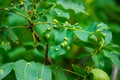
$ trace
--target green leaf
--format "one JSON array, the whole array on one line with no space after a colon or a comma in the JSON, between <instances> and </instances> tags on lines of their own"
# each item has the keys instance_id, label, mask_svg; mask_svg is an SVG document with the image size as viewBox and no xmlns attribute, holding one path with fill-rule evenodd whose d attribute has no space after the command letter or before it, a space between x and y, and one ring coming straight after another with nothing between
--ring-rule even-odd
<instances>
[{"instance_id":1,"label":"green leaf","mask_svg":"<svg viewBox=\"0 0 120 80\"><path fill-rule=\"evenodd\" d=\"M39 24L41 25L36 25L34 28L34 29L39 36L43 36L41 35L47 30L48 26L47 24L43 25L45 24Z\"/></svg>"},{"instance_id":2,"label":"green leaf","mask_svg":"<svg viewBox=\"0 0 120 80\"><path fill-rule=\"evenodd\" d=\"M109 44L111 42L112 38L112 32L108 31L106 31L105 34L106 34L105 39L105 44Z\"/></svg>"},{"instance_id":3,"label":"green leaf","mask_svg":"<svg viewBox=\"0 0 120 80\"><path fill-rule=\"evenodd\" d=\"M24 60L20 60L16 62L15 63L14 69L17 80L38 80L38 73L36 64L33 62L27 62Z\"/></svg>"},{"instance_id":4,"label":"green leaf","mask_svg":"<svg viewBox=\"0 0 120 80\"><path fill-rule=\"evenodd\" d=\"M51 66L53 74L54 74L55 78L55 80L68 80L63 70L60 66L52 65L54 66Z\"/></svg>"},{"instance_id":5,"label":"green leaf","mask_svg":"<svg viewBox=\"0 0 120 80\"><path fill-rule=\"evenodd\" d=\"M54 39L53 29L51 25L47 24L38 24L40 25L36 25L34 28L35 32L40 36L41 40L45 40L43 41L47 42L51 43Z\"/></svg>"},{"instance_id":6,"label":"green leaf","mask_svg":"<svg viewBox=\"0 0 120 80\"><path fill-rule=\"evenodd\" d=\"M111 42L112 38L112 33L109 29L109 27L105 24L101 22L101 24L100 22L97 26L98 29L96 30L99 30L101 34L103 34L105 38L105 44L109 44Z\"/></svg>"},{"instance_id":7,"label":"green leaf","mask_svg":"<svg viewBox=\"0 0 120 80\"><path fill-rule=\"evenodd\" d=\"M10 38L13 42L18 43L18 39L19 40L17 36L13 30L12 31L11 27L6 27L9 33L8 33Z\"/></svg>"},{"instance_id":8,"label":"green leaf","mask_svg":"<svg viewBox=\"0 0 120 80\"><path fill-rule=\"evenodd\" d=\"M14 0L9 0L3 1L5 0L0 0L0 6L3 8L9 7L7 6L9 5L11 1L12 1Z\"/></svg>"},{"instance_id":9,"label":"green leaf","mask_svg":"<svg viewBox=\"0 0 120 80\"><path fill-rule=\"evenodd\" d=\"M52 80L52 73L50 67L48 66L43 65L42 68L41 76L42 80Z\"/></svg>"},{"instance_id":10,"label":"green leaf","mask_svg":"<svg viewBox=\"0 0 120 80\"><path fill-rule=\"evenodd\" d=\"M95 55L92 55L92 57L94 64L96 68L101 68L102 70L105 64L104 63L104 59L103 55L99 54Z\"/></svg>"},{"instance_id":11,"label":"green leaf","mask_svg":"<svg viewBox=\"0 0 120 80\"><path fill-rule=\"evenodd\" d=\"M59 56L65 54L66 50L60 45L62 44L55 46L54 46L49 49L49 53L48 51L50 57L55 58L57 56Z\"/></svg>"},{"instance_id":12,"label":"green leaf","mask_svg":"<svg viewBox=\"0 0 120 80\"><path fill-rule=\"evenodd\" d=\"M37 63L37 66L39 74L39 79L42 80L52 80L52 72L49 66L43 64Z\"/></svg>"},{"instance_id":13,"label":"green leaf","mask_svg":"<svg viewBox=\"0 0 120 80\"><path fill-rule=\"evenodd\" d=\"M73 41L74 32L71 30L67 30L66 35L66 36L68 39L67 43L68 41L68 45L71 45Z\"/></svg>"},{"instance_id":14,"label":"green leaf","mask_svg":"<svg viewBox=\"0 0 120 80\"><path fill-rule=\"evenodd\" d=\"M14 63L10 62L12 63L7 63L0 67L0 80L1 80L5 77L11 72L14 65Z\"/></svg>"},{"instance_id":15,"label":"green leaf","mask_svg":"<svg viewBox=\"0 0 120 80\"><path fill-rule=\"evenodd\" d=\"M114 49L114 53L119 54L120 50L120 45L114 44L110 44L110 45L106 47L111 48L112 48L113 51Z\"/></svg>"},{"instance_id":16,"label":"green leaf","mask_svg":"<svg viewBox=\"0 0 120 80\"><path fill-rule=\"evenodd\" d=\"M78 55L77 58L77 59L81 59L87 57L91 55L90 53L82 53Z\"/></svg>"},{"instance_id":17,"label":"green leaf","mask_svg":"<svg viewBox=\"0 0 120 80\"><path fill-rule=\"evenodd\" d=\"M40 63L36 63L38 72L38 76L39 80L41 80L41 76L42 68L42 64Z\"/></svg>"},{"instance_id":18,"label":"green leaf","mask_svg":"<svg viewBox=\"0 0 120 80\"><path fill-rule=\"evenodd\" d=\"M77 41L73 43L78 46L86 47L87 44L87 47L94 48L95 48L94 44L87 42Z\"/></svg>"},{"instance_id":19,"label":"green leaf","mask_svg":"<svg viewBox=\"0 0 120 80\"><path fill-rule=\"evenodd\" d=\"M73 70L77 73L80 74L78 75L82 77L87 75L87 70L86 72L85 68L82 68L76 65L72 65Z\"/></svg>"},{"instance_id":20,"label":"green leaf","mask_svg":"<svg viewBox=\"0 0 120 80\"><path fill-rule=\"evenodd\" d=\"M28 42L33 41L33 36L30 34L32 34L31 31L26 28L21 28L13 30L15 31L17 36L18 36L20 44L19 42L19 44L23 45L24 47L23 43L24 43Z\"/></svg>"},{"instance_id":21,"label":"green leaf","mask_svg":"<svg viewBox=\"0 0 120 80\"><path fill-rule=\"evenodd\" d=\"M112 74L113 66L111 65L113 65L110 59L106 57L104 57L104 66L103 70L106 72L107 72L108 75L111 75Z\"/></svg>"},{"instance_id":22,"label":"green leaf","mask_svg":"<svg viewBox=\"0 0 120 80\"><path fill-rule=\"evenodd\" d=\"M112 71L112 64L111 60L107 57L105 57L102 53L98 53L100 54L92 55L92 57L93 61L96 68L99 68L105 71L106 73L107 71L107 74L111 75Z\"/></svg>"},{"instance_id":23,"label":"green leaf","mask_svg":"<svg viewBox=\"0 0 120 80\"><path fill-rule=\"evenodd\" d=\"M8 55L11 59L20 57L25 53L26 49L23 47L18 47L8 52Z\"/></svg>"},{"instance_id":24,"label":"green leaf","mask_svg":"<svg viewBox=\"0 0 120 80\"><path fill-rule=\"evenodd\" d=\"M74 32L77 37L81 40L83 41L87 41L89 37L91 34L92 33L87 31L81 30L75 30Z\"/></svg>"},{"instance_id":25,"label":"green leaf","mask_svg":"<svg viewBox=\"0 0 120 80\"><path fill-rule=\"evenodd\" d=\"M64 29L60 31L59 30L58 34L55 34L55 39L56 43L61 43L64 39L64 38L66 35L67 30Z\"/></svg>"},{"instance_id":26,"label":"green leaf","mask_svg":"<svg viewBox=\"0 0 120 80\"><path fill-rule=\"evenodd\" d=\"M56 17L62 17L67 19L71 18L70 17L69 13L63 11L63 10L56 8L55 8L51 10L50 13L52 15Z\"/></svg>"},{"instance_id":27,"label":"green leaf","mask_svg":"<svg viewBox=\"0 0 120 80\"><path fill-rule=\"evenodd\" d=\"M34 47L34 42L32 41L28 41L30 42L25 42L22 44L26 46L30 46Z\"/></svg>"},{"instance_id":28,"label":"green leaf","mask_svg":"<svg viewBox=\"0 0 120 80\"><path fill-rule=\"evenodd\" d=\"M28 22L25 18L20 15L13 13L8 17L8 20L7 25L12 26L23 26L28 24ZM23 11L20 12L16 12L25 16L25 15L26 14L21 12L25 12Z\"/></svg>"},{"instance_id":29,"label":"green leaf","mask_svg":"<svg viewBox=\"0 0 120 80\"><path fill-rule=\"evenodd\" d=\"M49 50L49 57L50 55L53 59L54 58L61 55L66 54L64 53L68 50L66 49L69 48L72 43L73 37L73 32L70 30L64 29L59 31L58 30L58 34L55 34L55 45L51 46ZM64 46L62 46L62 42L63 43L66 42L66 45ZM52 43L54 43L53 41Z\"/></svg>"},{"instance_id":30,"label":"green leaf","mask_svg":"<svg viewBox=\"0 0 120 80\"><path fill-rule=\"evenodd\" d=\"M35 48L34 47L33 52L36 56L40 58L44 58L44 53L43 55L40 51L39 52L37 48Z\"/></svg>"},{"instance_id":31,"label":"green leaf","mask_svg":"<svg viewBox=\"0 0 120 80\"><path fill-rule=\"evenodd\" d=\"M85 10L84 6L79 4L68 1L58 0L57 3L59 5L60 5L65 9L69 9L73 10L76 14L82 12L80 13L84 13L87 14Z\"/></svg>"},{"instance_id":32,"label":"green leaf","mask_svg":"<svg viewBox=\"0 0 120 80\"><path fill-rule=\"evenodd\" d=\"M98 22L96 22L86 28L85 30L91 32L95 32L97 29Z\"/></svg>"},{"instance_id":33,"label":"green leaf","mask_svg":"<svg viewBox=\"0 0 120 80\"><path fill-rule=\"evenodd\" d=\"M71 30L64 29L59 31L54 32L55 36L55 42L56 44L60 44L61 42L65 41L65 37L68 39L67 42L69 46L72 42L73 40L73 31Z\"/></svg>"},{"instance_id":34,"label":"green leaf","mask_svg":"<svg viewBox=\"0 0 120 80\"><path fill-rule=\"evenodd\" d=\"M104 54L104 56L105 56L111 59L112 62L120 68L120 61L118 57L112 53L105 50L103 50Z\"/></svg>"},{"instance_id":35,"label":"green leaf","mask_svg":"<svg viewBox=\"0 0 120 80\"><path fill-rule=\"evenodd\" d=\"M46 14L47 22L48 22L52 23L54 18L52 15L48 14Z\"/></svg>"}]
</instances>

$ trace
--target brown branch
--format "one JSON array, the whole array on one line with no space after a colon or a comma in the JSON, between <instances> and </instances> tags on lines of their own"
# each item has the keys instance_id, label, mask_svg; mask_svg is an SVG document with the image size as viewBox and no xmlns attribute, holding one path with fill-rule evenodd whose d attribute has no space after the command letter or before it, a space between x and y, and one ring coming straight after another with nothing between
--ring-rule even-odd
<instances>
[{"instance_id":1,"label":"brown branch","mask_svg":"<svg viewBox=\"0 0 120 80\"><path fill-rule=\"evenodd\" d=\"M52 62L49 56L48 55L48 49L49 51L48 47L49 47L48 43L47 42L46 47L45 60L45 65L51 65L52 63Z\"/></svg>"},{"instance_id":2,"label":"brown branch","mask_svg":"<svg viewBox=\"0 0 120 80\"><path fill-rule=\"evenodd\" d=\"M33 29L34 25L33 23L29 22L30 23L30 27L27 28L30 29L31 33L32 32L34 40L34 43L36 43L36 40L40 42L41 41L40 38Z\"/></svg>"}]
</instances>

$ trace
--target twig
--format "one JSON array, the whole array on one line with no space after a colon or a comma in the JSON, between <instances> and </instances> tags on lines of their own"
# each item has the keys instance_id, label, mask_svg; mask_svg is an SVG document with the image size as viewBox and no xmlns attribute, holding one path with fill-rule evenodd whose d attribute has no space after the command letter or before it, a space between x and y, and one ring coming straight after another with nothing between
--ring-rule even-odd
<instances>
[{"instance_id":1,"label":"twig","mask_svg":"<svg viewBox=\"0 0 120 80\"><path fill-rule=\"evenodd\" d=\"M46 46L45 59L45 65L51 65L52 63L52 62L48 55L48 51L49 49L48 48L49 46L47 42Z\"/></svg>"},{"instance_id":2,"label":"twig","mask_svg":"<svg viewBox=\"0 0 120 80\"><path fill-rule=\"evenodd\" d=\"M64 69L63 70L65 71L76 75L84 78L85 76L79 74L70 70Z\"/></svg>"},{"instance_id":3,"label":"twig","mask_svg":"<svg viewBox=\"0 0 120 80\"><path fill-rule=\"evenodd\" d=\"M11 29L20 28L26 28L28 27L20 26L13 26L15 27L11 27ZM0 28L0 32L8 29L4 27L2 28Z\"/></svg>"},{"instance_id":4,"label":"twig","mask_svg":"<svg viewBox=\"0 0 120 80\"><path fill-rule=\"evenodd\" d=\"M23 17L29 21L30 23L31 21L32 20L21 13L19 12L14 12L17 14Z\"/></svg>"},{"instance_id":5,"label":"twig","mask_svg":"<svg viewBox=\"0 0 120 80\"><path fill-rule=\"evenodd\" d=\"M104 46L105 41L102 37L101 40L102 38L102 43L98 49L96 50L94 54L97 54Z\"/></svg>"},{"instance_id":6,"label":"twig","mask_svg":"<svg viewBox=\"0 0 120 80\"><path fill-rule=\"evenodd\" d=\"M48 22L37 22L33 25L45 24L51 24Z\"/></svg>"}]
</instances>

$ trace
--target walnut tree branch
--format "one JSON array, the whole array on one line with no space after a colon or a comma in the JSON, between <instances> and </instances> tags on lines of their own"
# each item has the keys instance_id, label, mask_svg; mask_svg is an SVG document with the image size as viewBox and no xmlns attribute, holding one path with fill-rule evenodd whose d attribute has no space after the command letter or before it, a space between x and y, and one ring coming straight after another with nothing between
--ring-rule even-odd
<instances>
[{"instance_id":1,"label":"walnut tree branch","mask_svg":"<svg viewBox=\"0 0 120 80\"><path fill-rule=\"evenodd\" d=\"M48 55L49 46L47 42L46 46L45 59L45 65L51 65L52 63L52 62L49 56Z\"/></svg>"}]
</instances>

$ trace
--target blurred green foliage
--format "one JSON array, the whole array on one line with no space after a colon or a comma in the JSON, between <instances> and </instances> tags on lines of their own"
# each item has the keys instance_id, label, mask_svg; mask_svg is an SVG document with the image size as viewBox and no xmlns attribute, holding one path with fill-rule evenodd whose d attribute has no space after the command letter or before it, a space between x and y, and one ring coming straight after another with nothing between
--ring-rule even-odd
<instances>
[{"instance_id":1,"label":"blurred green foliage","mask_svg":"<svg viewBox=\"0 0 120 80\"><path fill-rule=\"evenodd\" d=\"M117 66L120 70L120 40L119 42L120 36L120 0L15 0L0 0L0 66L1 64L0 71L0 80L91 80L90 71L93 68L98 68L104 71L108 74L111 79L114 79L112 74L114 71L113 64ZM117 80L119 80L120 71L117 76Z\"/></svg>"}]
</instances>

